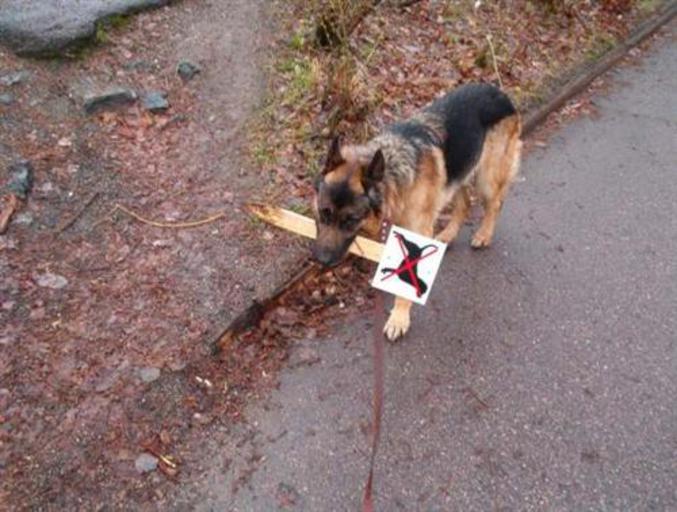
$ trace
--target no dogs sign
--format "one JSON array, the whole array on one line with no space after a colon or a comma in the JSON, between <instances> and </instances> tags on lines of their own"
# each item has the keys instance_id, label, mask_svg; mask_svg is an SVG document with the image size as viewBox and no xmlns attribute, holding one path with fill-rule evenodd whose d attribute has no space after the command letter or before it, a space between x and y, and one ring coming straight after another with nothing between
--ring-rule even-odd
<instances>
[{"instance_id":1,"label":"no dogs sign","mask_svg":"<svg viewBox=\"0 0 677 512\"><path fill-rule=\"evenodd\" d=\"M446 248L446 244L393 225L386 240L382 256L371 285L376 288L420 304L425 304L443 257Z\"/></svg>"}]
</instances>

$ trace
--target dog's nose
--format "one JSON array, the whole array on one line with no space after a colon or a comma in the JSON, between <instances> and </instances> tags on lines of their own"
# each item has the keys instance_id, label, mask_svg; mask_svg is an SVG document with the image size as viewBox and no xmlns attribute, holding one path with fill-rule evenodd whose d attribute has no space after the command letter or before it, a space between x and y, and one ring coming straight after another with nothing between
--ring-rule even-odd
<instances>
[{"instance_id":1,"label":"dog's nose","mask_svg":"<svg viewBox=\"0 0 677 512\"><path fill-rule=\"evenodd\" d=\"M314 245L312 249L312 253L314 258L320 263L325 266L331 266L336 264L334 251L322 246Z\"/></svg>"}]
</instances>

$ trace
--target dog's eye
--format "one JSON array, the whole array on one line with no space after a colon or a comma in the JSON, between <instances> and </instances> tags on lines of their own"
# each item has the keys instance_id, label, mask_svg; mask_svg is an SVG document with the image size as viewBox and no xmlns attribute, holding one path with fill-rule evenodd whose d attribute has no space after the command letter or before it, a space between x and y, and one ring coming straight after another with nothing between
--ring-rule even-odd
<instances>
[{"instance_id":1,"label":"dog's eye","mask_svg":"<svg viewBox=\"0 0 677 512\"><path fill-rule=\"evenodd\" d=\"M330 223L331 221L331 210L328 208L322 208L319 213L320 221L323 223Z\"/></svg>"},{"instance_id":2,"label":"dog's eye","mask_svg":"<svg viewBox=\"0 0 677 512\"><path fill-rule=\"evenodd\" d=\"M346 218L341 222L341 226L343 229L350 230L355 229L358 225L362 219L359 217L352 216Z\"/></svg>"}]
</instances>

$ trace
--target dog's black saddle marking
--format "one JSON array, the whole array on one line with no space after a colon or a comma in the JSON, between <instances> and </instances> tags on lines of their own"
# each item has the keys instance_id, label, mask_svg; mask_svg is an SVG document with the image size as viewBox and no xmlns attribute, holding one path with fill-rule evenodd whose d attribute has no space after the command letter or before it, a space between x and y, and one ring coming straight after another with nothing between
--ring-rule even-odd
<instances>
[{"instance_id":1,"label":"dog's black saddle marking","mask_svg":"<svg viewBox=\"0 0 677 512\"><path fill-rule=\"evenodd\" d=\"M437 117L445 132L445 136L442 145L446 164L448 184L461 181L476 163L481 153L487 131L494 125L503 119L516 113L515 107L506 94L490 84L469 84L460 87L433 102L424 111Z\"/></svg>"}]
</instances>

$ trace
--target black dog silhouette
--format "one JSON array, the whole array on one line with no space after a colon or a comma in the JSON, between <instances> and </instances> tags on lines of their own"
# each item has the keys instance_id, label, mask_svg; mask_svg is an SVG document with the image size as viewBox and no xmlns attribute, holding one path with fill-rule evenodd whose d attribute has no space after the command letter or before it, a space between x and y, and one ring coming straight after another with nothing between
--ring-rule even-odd
<instances>
[{"instance_id":1,"label":"black dog silhouette","mask_svg":"<svg viewBox=\"0 0 677 512\"><path fill-rule=\"evenodd\" d=\"M435 247L435 245L431 244L420 247L414 243L408 240L400 233L394 231L394 236L401 240L406 249L408 256L402 260L397 269L389 268L383 268L381 273L389 273L398 272L397 277L408 284L415 287L411 274L408 270L401 270L405 268L407 261L413 261L421 257L426 249L430 247ZM412 265L412 271L418 283L417 297L424 296L428 288L427 284L418 276L417 271L418 262Z\"/></svg>"}]
</instances>

